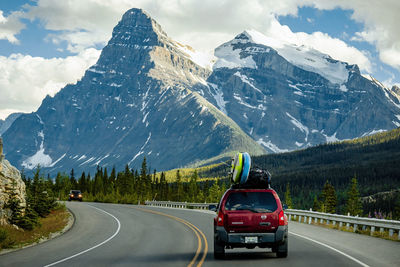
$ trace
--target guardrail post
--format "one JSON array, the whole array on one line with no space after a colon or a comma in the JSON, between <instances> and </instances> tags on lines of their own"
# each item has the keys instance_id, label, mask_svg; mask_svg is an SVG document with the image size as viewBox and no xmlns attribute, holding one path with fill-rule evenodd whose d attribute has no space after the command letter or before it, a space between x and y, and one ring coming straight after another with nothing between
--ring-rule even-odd
<instances>
[{"instance_id":1,"label":"guardrail post","mask_svg":"<svg viewBox=\"0 0 400 267\"><path fill-rule=\"evenodd\" d=\"M304 216L304 223L308 222L307 221L307 217L305 216Z\"/></svg>"},{"instance_id":2,"label":"guardrail post","mask_svg":"<svg viewBox=\"0 0 400 267\"><path fill-rule=\"evenodd\" d=\"M289 214L289 221L291 221L291 216L293 215Z\"/></svg>"},{"instance_id":3,"label":"guardrail post","mask_svg":"<svg viewBox=\"0 0 400 267\"><path fill-rule=\"evenodd\" d=\"M336 225L336 221L333 220L332 223L333 227L334 226Z\"/></svg>"},{"instance_id":4,"label":"guardrail post","mask_svg":"<svg viewBox=\"0 0 400 267\"><path fill-rule=\"evenodd\" d=\"M358 225L356 224L354 224L353 232L356 232L358 227Z\"/></svg>"},{"instance_id":5,"label":"guardrail post","mask_svg":"<svg viewBox=\"0 0 400 267\"><path fill-rule=\"evenodd\" d=\"M389 237L392 237L393 235L393 229L389 229Z\"/></svg>"},{"instance_id":6,"label":"guardrail post","mask_svg":"<svg viewBox=\"0 0 400 267\"><path fill-rule=\"evenodd\" d=\"M384 232L384 228L382 227L380 227L380 233L383 233Z\"/></svg>"},{"instance_id":7,"label":"guardrail post","mask_svg":"<svg viewBox=\"0 0 400 267\"><path fill-rule=\"evenodd\" d=\"M340 221L339 224L339 228L342 228L343 226L343 222Z\"/></svg>"},{"instance_id":8,"label":"guardrail post","mask_svg":"<svg viewBox=\"0 0 400 267\"><path fill-rule=\"evenodd\" d=\"M375 230L375 226L371 226L370 234L372 237Z\"/></svg>"},{"instance_id":9,"label":"guardrail post","mask_svg":"<svg viewBox=\"0 0 400 267\"><path fill-rule=\"evenodd\" d=\"M400 229L398 232L398 240L400 240Z\"/></svg>"},{"instance_id":10,"label":"guardrail post","mask_svg":"<svg viewBox=\"0 0 400 267\"><path fill-rule=\"evenodd\" d=\"M310 225L312 221L312 217L309 217L308 225L309 223Z\"/></svg>"},{"instance_id":11,"label":"guardrail post","mask_svg":"<svg viewBox=\"0 0 400 267\"><path fill-rule=\"evenodd\" d=\"M300 214L299 219L300 224L302 220L302 216Z\"/></svg>"},{"instance_id":12,"label":"guardrail post","mask_svg":"<svg viewBox=\"0 0 400 267\"><path fill-rule=\"evenodd\" d=\"M323 218L320 218L320 224L323 224Z\"/></svg>"},{"instance_id":13,"label":"guardrail post","mask_svg":"<svg viewBox=\"0 0 400 267\"><path fill-rule=\"evenodd\" d=\"M328 224L329 226L330 221L328 218L326 221L327 226Z\"/></svg>"},{"instance_id":14,"label":"guardrail post","mask_svg":"<svg viewBox=\"0 0 400 267\"><path fill-rule=\"evenodd\" d=\"M350 223L347 223L346 226L346 228L348 231L350 227Z\"/></svg>"}]
</instances>

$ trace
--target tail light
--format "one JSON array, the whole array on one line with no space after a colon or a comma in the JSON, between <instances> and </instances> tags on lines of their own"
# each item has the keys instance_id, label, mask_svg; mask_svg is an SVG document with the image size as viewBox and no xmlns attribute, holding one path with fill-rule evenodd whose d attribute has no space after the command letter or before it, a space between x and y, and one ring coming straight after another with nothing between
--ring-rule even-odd
<instances>
[{"instance_id":1,"label":"tail light","mask_svg":"<svg viewBox=\"0 0 400 267\"><path fill-rule=\"evenodd\" d=\"M221 211L218 213L217 220L217 226L224 226L224 215Z\"/></svg>"},{"instance_id":2,"label":"tail light","mask_svg":"<svg viewBox=\"0 0 400 267\"><path fill-rule=\"evenodd\" d=\"M282 226L287 225L287 220L285 215L283 211L284 210L280 211L279 216L279 226Z\"/></svg>"}]
</instances>

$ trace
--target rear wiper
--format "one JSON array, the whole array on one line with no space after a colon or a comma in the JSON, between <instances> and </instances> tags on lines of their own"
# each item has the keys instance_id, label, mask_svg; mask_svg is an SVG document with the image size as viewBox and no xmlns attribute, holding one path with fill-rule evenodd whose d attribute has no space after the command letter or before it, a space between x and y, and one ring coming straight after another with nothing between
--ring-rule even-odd
<instances>
[{"instance_id":1,"label":"rear wiper","mask_svg":"<svg viewBox=\"0 0 400 267\"><path fill-rule=\"evenodd\" d=\"M259 213L260 212L256 210L251 208L239 208L236 210L248 210L255 213Z\"/></svg>"}]
</instances>

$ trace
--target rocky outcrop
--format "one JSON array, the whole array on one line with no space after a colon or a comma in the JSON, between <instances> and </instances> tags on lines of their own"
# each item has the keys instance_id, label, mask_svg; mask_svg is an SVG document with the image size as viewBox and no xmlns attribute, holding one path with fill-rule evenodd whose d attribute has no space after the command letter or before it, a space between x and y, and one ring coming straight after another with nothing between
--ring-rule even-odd
<instances>
[{"instance_id":1,"label":"rocky outcrop","mask_svg":"<svg viewBox=\"0 0 400 267\"><path fill-rule=\"evenodd\" d=\"M0 224L2 225L7 223L7 220L12 213L7 209L5 209L5 205L9 200L11 193L13 190L17 193L17 197L20 201L21 207L26 208L26 200L25 198L26 194L25 185L22 179L19 171L8 162L3 154L3 145L1 137L0 140Z\"/></svg>"}]
</instances>

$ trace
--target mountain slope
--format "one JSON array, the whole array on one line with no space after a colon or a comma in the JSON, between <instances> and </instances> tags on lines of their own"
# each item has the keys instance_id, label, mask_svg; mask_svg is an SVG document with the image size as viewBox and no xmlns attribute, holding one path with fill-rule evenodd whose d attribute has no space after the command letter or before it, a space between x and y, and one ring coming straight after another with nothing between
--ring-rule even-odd
<instances>
[{"instance_id":1,"label":"mountain slope","mask_svg":"<svg viewBox=\"0 0 400 267\"><path fill-rule=\"evenodd\" d=\"M125 13L122 19L114 29L111 39L103 50L97 63L86 71L81 80L76 85L68 85L53 98L46 97L37 112L21 116L4 135L5 149L8 158L16 165L32 170L38 163L49 172L68 171L73 168L77 171L87 171L95 169L97 165L111 167L115 165L121 169L126 163L131 167L139 167L144 156L160 170L184 166L195 162L240 150L248 150L255 154L265 153L263 149L240 129L235 123L197 93L190 90L191 86L197 83L209 75L209 71L193 62L185 47L171 40L156 22L139 9L131 9Z\"/></svg>"},{"instance_id":2,"label":"mountain slope","mask_svg":"<svg viewBox=\"0 0 400 267\"><path fill-rule=\"evenodd\" d=\"M0 137L11 125L22 113L12 113L4 120L0 120Z\"/></svg>"}]
</instances>

